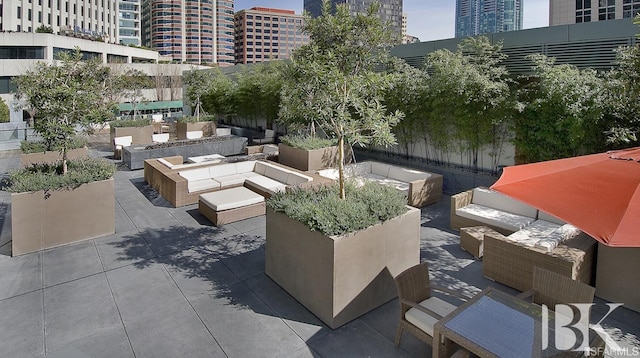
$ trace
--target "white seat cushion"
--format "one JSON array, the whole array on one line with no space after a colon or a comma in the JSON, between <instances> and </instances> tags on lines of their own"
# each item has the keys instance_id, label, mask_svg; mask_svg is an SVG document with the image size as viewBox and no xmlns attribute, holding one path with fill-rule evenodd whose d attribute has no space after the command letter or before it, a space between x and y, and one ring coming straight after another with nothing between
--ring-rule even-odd
<instances>
[{"instance_id":1,"label":"white seat cushion","mask_svg":"<svg viewBox=\"0 0 640 358\"><path fill-rule=\"evenodd\" d=\"M228 175L224 176L216 177L215 178L216 181L220 182L221 188L224 188L230 186L238 185L242 185L244 182L246 178L246 176L242 174L231 174L233 175Z\"/></svg>"},{"instance_id":2,"label":"white seat cushion","mask_svg":"<svg viewBox=\"0 0 640 358\"><path fill-rule=\"evenodd\" d=\"M244 187L238 187L217 191L217 192L202 194L199 196L199 200L216 211L228 210L259 203L264 201L264 197Z\"/></svg>"},{"instance_id":3,"label":"white seat cushion","mask_svg":"<svg viewBox=\"0 0 640 358\"><path fill-rule=\"evenodd\" d=\"M410 308L405 314L405 319L429 335L433 337L433 330L434 324L438 322L439 319L423 312L415 308ZM426 300L422 301L420 305L442 316L443 317L447 315L457 308L456 306L451 304L436 297L431 297Z\"/></svg>"},{"instance_id":4,"label":"white seat cushion","mask_svg":"<svg viewBox=\"0 0 640 358\"><path fill-rule=\"evenodd\" d=\"M362 177L370 181L376 182L380 184L390 186L400 191L404 192L408 192L409 188L409 183L373 174L369 174Z\"/></svg>"},{"instance_id":5,"label":"white seat cushion","mask_svg":"<svg viewBox=\"0 0 640 358\"><path fill-rule=\"evenodd\" d=\"M204 190L215 189L219 189L221 184L217 181L212 179L204 179L202 180L190 181L189 180L187 184L189 193Z\"/></svg>"},{"instance_id":6,"label":"white seat cushion","mask_svg":"<svg viewBox=\"0 0 640 358\"><path fill-rule=\"evenodd\" d=\"M270 178L263 176L252 176L254 177L247 178L246 181L251 183L265 190L273 193L280 192L286 190L286 186L285 184Z\"/></svg>"},{"instance_id":7,"label":"white seat cushion","mask_svg":"<svg viewBox=\"0 0 640 358\"><path fill-rule=\"evenodd\" d=\"M560 227L558 224L553 223L542 220L536 220L536 221L527 226L520 230L506 237L510 240L518 242L526 246L535 246L538 241L542 239L551 239L553 236L553 232Z\"/></svg>"},{"instance_id":8,"label":"white seat cushion","mask_svg":"<svg viewBox=\"0 0 640 358\"><path fill-rule=\"evenodd\" d=\"M456 210L456 215L469 219L477 221L497 227L514 232L519 230L525 227L534 221L533 218L499 210L493 208L475 204L470 204L462 208Z\"/></svg>"}]
</instances>

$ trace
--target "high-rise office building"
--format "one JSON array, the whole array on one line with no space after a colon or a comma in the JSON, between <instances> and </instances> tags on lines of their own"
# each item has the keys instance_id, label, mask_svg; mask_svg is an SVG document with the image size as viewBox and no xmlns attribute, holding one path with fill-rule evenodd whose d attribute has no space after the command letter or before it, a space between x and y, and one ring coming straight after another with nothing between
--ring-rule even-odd
<instances>
[{"instance_id":1,"label":"high-rise office building","mask_svg":"<svg viewBox=\"0 0 640 358\"><path fill-rule=\"evenodd\" d=\"M119 38L118 43L126 45L132 44L137 46L141 45L141 33L140 0L118 0L118 30Z\"/></svg>"},{"instance_id":2,"label":"high-rise office building","mask_svg":"<svg viewBox=\"0 0 640 358\"><path fill-rule=\"evenodd\" d=\"M349 10L352 15L359 14L366 14L367 11L370 5L376 1L380 4L379 14L382 21L388 23L398 37L402 37L402 24L403 2L402 0L330 0L334 9L337 4L346 4ZM321 15L322 5L322 0L304 0L304 10L308 12L313 18Z\"/></svg>"},{"instance_id":3,"label":"high-rise office building","mask_svg":"<svg viewBox=\"0 0 640 358\"><path fill-rule=\"evenodd\" d=\"M142 37L143 44L156 50L162 55L171 57L174 61L197 64L211 64L216 63L222 66L230 66L234 64L233 1L209 0L143 0Z\"/></svg>"},{"instance_id":4,"label":"high-rise office building","mask_svg":"<svg viewBox=\"0 0 640 358\"><path fill-rule=\"evenodd\" d=\"M243 64L286 59L290 58L291 52L296 48L309 42L309 36L300 30L304 22L304 15L296 14L293 10L289 10L255 7L250 9L238 11L235 15L235 64Z\"/></svg>"},{"instance_id":5,"label":"high-rise office building","mask_svg":"<svg viewBox=\"0 0 640 358\"><path fill-rule=\"evenodd\" d=\"M626 18L634 18L640 11L640 0L555 0L550 1L549 12L549 22L550 26L557 25L601 21Z\"/></svg>"},{"instance_id":6,"label":"high-rise office building","mask_svg":"<svg viewBox=\"0 0 640 358\"><path fill-rule=\"evenodd\" d=\"M112 43L120 43L120 24L118 20L120 13L119 2L135 3L135 0L10 0L1 0L0 5L1 9L0 16L0 29L5 31L20 32L34 32L39 27L43 25L51 28L53 32L90 38L102 38Z\"/></svg>"},{"instance_id":7,"label":"high-rise office building","mask_svg":"<svg viewBox=\"0 0 640 358\"><path fill-rule=\"evenodd\" d=\"M523 0L456 0L456 14L455 37L466 37L484 34L501 32L518 30L522 29Z\"/></svg>"}]
</instances>

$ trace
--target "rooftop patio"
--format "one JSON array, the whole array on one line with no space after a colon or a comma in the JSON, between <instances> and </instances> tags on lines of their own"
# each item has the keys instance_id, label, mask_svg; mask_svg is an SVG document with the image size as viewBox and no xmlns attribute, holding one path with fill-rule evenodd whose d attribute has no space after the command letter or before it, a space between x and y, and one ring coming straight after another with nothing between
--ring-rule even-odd
<instances>
[{"instance_id":1,"label":"rooftop patio","mask_svg":"<svg viewBox=\"0 0 640 358\"><path fill-rule=\"evenodd\" d=\"M0 338L0 356L13 357L200 357L431 357L431 347L406 333L398 350L393 345L398 321L399 304L396 299L336 330L331 330L264 274L265 216L240 221L217 228L198 213L197 204L175 209L144 182L142 170L130 171L126 167L116 172L116 234L18 257L10 257L10 194L0 190ZM443 200L422 209L421 260L429 262L433 280L438 284L472 295L490 285L509 293L518 292L482 277L482 263L460 248L458 233L449 229L450 192ZM625 347L640 349L640 313L620 307L600 324ZM0 174L19 166L19 154L15 152L0 152ZM112 156L106 141L91 143L91 155L105 157ZM596 322L608 311L603 301L597 298L591 320Z\"/></svg>"}]
</instances>

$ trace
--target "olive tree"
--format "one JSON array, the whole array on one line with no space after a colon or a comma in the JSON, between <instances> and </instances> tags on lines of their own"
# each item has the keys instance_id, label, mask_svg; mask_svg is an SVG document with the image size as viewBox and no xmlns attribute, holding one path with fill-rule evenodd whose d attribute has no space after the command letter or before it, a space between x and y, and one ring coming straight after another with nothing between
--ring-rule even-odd
<instances>
[{"instance_id":1,"label":"olive tree","mask_svg":"<svg viewBox=\"0 0 640 358\"><path fill-rule=\"evenodd\" d=\"M21 102L23 107L29 107L34 111L36 118L34 129L44 140L48 148L61 148L63 174L67 173L67 151L72 142L77 126L104 122L114 116L114 103L107 99L106 91L109 84L109 69L103 66L99 59L93 59L83 60L81 52L77 49L71 53L61 53L58 61L49 63L45 62L37 62L34 67L14 79L17 86L15 97Z\"/></svg>"},{"instance_id":2,"label":"olive tree","mask_svg":"<svg viewBox=\"0 0 640 358\"><path fill-rule=\"evenodd\" d=\"M292 123L312 122L337 142L339 155L339 170L340 198L345 199L344 179L345 145L389 145L397 143L392 129L404 115L399 111L390 113L383 103L383 91L391 84L391 77L388 73L375 70L378 65L387 63L388 47L393 41L393 35L377 16L378 4L370 5L367 14L351 16L346 5L337 5L335 14L331 14L331 4L329 0L323 0L322 15L316 18L307 17L302 30L310 35L310 43L299 48L293 53L291 61L286 71L286 80L283 84L280 117L285 124Z\"/></svg>"}]
</instances>

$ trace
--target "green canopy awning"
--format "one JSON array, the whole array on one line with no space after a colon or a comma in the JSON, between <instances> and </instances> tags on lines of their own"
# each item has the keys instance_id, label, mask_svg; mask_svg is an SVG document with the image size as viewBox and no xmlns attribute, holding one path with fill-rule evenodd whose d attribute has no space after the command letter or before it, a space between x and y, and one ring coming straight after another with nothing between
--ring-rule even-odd
<instances>
[{"instance_id":1,"label":"green canopy awning","mask_svg":"<svg viewBox=\"0 0 640 358\"><path fill-rule=\"evenodd\" d=\"M136 104L136 110L141 111L159 111L167 109L183 109L183 101L158 101L156 102L144 102ZM132 103L121 103L118 105L121 112L125 112L132 111L133 107Z\"/></svg>"}]
</instances>

